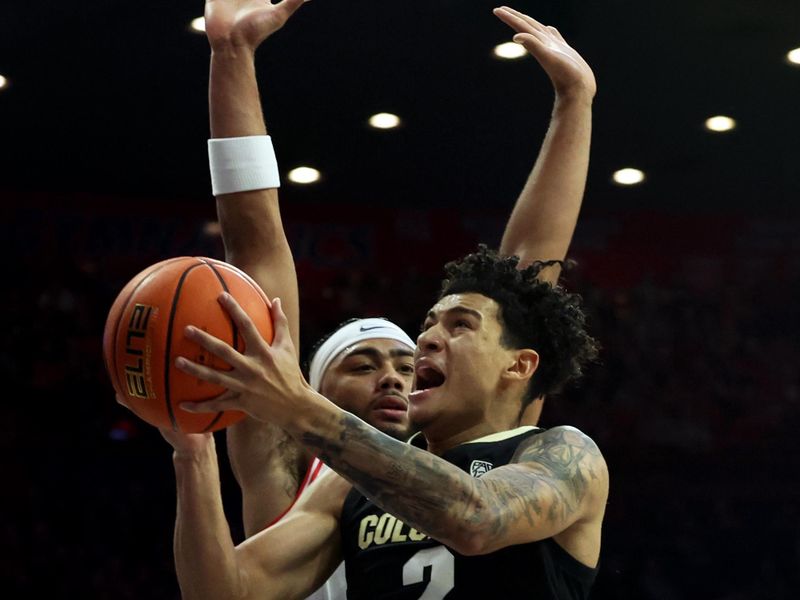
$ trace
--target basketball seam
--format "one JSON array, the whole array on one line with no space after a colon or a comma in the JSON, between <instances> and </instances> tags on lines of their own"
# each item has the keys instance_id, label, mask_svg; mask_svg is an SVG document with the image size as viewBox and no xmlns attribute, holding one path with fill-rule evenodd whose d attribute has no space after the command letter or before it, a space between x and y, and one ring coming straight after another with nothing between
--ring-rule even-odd
<instances>
[{"instance_id":1,"label":"basketball seam","mask_svg":"<svg viewBox=\"0 0 800 600\"><path fill-rule=\"evenodd\" d=\"M224 413L223 411L219 411L212 419L210 423L202 430L202 433L205 433L211 430L212 427L223 417Z\"/></svg>"},{"instance_id":2,"label":"basketball seam","mask_svg":"<svg viewBox=\"0 0 800 600\"><path fill-rule=\"evenodd\" d=\"M230 293L230 291L224 278L211 262L201 259L199 259L208 266L219 280L222 287L225 292ZM232 347L237 350L238 340L238 328L231 318L230 320L232 331ZM220 420L223 415L223 411L219 411L203 431L206 432L216 424Z\"/></svg>"},{"instance_id":3,"label":"basketball seam","mask_svg":"<svg viewBox=\"0 0 800 600\"><path fill-rule=\"evenodd\" d=\"M167 328L167 335L165 353L164 381L165 385L165 399L167 411L174 431L179 431L177 420L175 416L171 401L170 385L170 373L171 363L170 358L173 333L173 328L178 302L181 292L182 287L189 272L194 269L206 263L199 262L185 269L178 282L173 298L173 302L170 311Z\"/></svg>"}]
</instances>

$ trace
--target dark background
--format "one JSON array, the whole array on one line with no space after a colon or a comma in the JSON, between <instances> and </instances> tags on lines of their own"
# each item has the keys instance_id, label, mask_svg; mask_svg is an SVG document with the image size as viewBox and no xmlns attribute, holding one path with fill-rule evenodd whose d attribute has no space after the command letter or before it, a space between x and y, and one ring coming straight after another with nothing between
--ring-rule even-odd
<instances>
[{"instance_id":1,"label":"dark background","mask_svg":"<svg viewBox=\"0 0 800 600\"><path fill-rule=\"evenodd\" d=\"M599 83L588 189L571 253L579 262L564 283L584 296L593 332L603 344L602 360L578 386L546 404L543 425L574 424L595 438L609 461L612 484L596 598L794 598L798 589L800 462L793 435L800 421L798 359L800 136L800 70L783 59L800 41L800 5L791 1L615 2L519 2L513 6L557 27L593 67ZM76 4L6 2L0 8L0 71L12 84L0 93L0 146L6 276L0 368L9 386L0 434L4 475L1 580L12 597L27 597L36 591L68 597L176 598L171 548L175 488L169 448L155 430L116 406L101 362L100 343L106 312L122 285L138 271L160 259L189 254L221 257L207 167L207 41L186 28L202 11L202 2L132 3L104 0ZM483 242L495 244L544 134L552 101L549 82L532 59L500 63L490 50L511 35L491 14L492 2L443 0L420 3L314 0L260 50L258 61L265 111L283 172L304 163L321 169L324 180L313 187L283 186L282 205L301 280L304 347L345 317L383 313L413 332L433 297L441 265ZM649 179L637 188L612 186L611 172L627 165L644 169ZM394 111L405 120L401 129L381 133L365 126L369 114ZM708 134L702 121L716 113L735 117L740 127L727 134ZM240 538L237 491L224 470L226 504L235 537Z\"/></svg>"}]
</instances>

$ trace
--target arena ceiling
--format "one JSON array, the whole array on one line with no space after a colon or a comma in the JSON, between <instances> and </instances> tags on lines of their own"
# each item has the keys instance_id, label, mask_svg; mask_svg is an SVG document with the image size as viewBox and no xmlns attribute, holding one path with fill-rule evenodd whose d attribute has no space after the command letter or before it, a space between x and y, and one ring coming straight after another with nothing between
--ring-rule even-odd
<instances>
[{"instance_id":1,"label":"arena ceiling","mask_svg":"<svg viewBox=\"0 0 800 600\"><path fill-rule=\"evenodd\" d=\"M480 0L429 0L417 3L370 0L314 0L260 50L258 64L266 116L284 170L306 163L323 171L323 181L313 186L283 188L293 202L344 201L402 206L511 204L534 158L546 126L552 99L549 83L532 58L504 63L491 56L493 47L511 36L490 11L497 3ZM593 67L599 84L587 206L717 210L721 209L794 210L800 193L800 67L788 64L786 53L800 46L800 4L795 0L679 0L675 2L612 0L601 2L518 0L513 6L557 27ZM11 84L0 92L0 136L4 155L0 190L46 191L174 198L208 197L206 95L208 47L204 36L189 32L188 23L202 13L202 0L123 2L119 0L85 0L79 3L10 1L0 7L0 72ZM611 172L626 165L640 168L648 174L645 184L625 189L610 183ZM380 132L366 126L367 116L383 110L399 114L405 123L400 129ZM702 127L706 118L720 113L737 119L737 130L713 135Z\"/></svg>"}]
</instances>

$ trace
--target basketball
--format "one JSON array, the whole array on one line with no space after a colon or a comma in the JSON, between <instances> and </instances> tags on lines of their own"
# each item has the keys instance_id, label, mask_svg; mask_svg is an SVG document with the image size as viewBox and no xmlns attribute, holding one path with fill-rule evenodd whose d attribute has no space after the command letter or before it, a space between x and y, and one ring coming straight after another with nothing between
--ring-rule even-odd
<instances>
[{"instance_id":1,"label":"basketball","mask_svg":"<svg viewBox=\"0 0 800 600\"><path fill-rule=\"evenodd\" d=\"M103 350L106 369L115 390L136 415L151 425L188 433L210 432L225 428L243 418L245 413L228 411L211 414L192 414L178 408L181 402L209 400L223 393L225 389L183 373L174 366L175 357L182 356L211 368L230 369L227 364L183 336L184 328L191 323L243 352L245 346L236 326L217 300L221 292L228 291L248 314L265 340L271 344L273 336L269 299L252 278L237 268L225 262L205 257L177 257L153 264L132 278L119 293L108 314L104 330Z\"/></svg>"}]
</instances>

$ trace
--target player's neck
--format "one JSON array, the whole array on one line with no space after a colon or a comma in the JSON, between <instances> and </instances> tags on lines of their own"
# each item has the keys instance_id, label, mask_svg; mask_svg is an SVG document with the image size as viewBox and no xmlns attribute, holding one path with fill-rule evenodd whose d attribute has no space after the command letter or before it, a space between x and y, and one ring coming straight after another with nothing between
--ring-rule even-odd
<instances>
[{"instance_id":1,"label":"player's neck","mask_svg":"<svg viewBox=\"0 0 800 600\"><path fill-rule=\"evenodd\" d=\"M522 402L518 399L505 397L498 391L495 401L485 406L480 411L470 411L456 415L440 416L439 420L433 420L420 428L427 442L428 451L439 455L454 447L495 433L512 429L519 425L519 408Z\"/></svg>"},{"instance_id":2,"label":"player's neck","mask_svg":"<svg viewBox=\"0 0 800 600\"><path fill-rule=\"evenodd\" d=\"M448 450L462 444L497 432L497 429L487 422L482 422L465 429L461 429L456 432L440 432L432 428L423 429L422 433L425 437L428 451L439 456Z\"/></svg>"}]
</instances>

